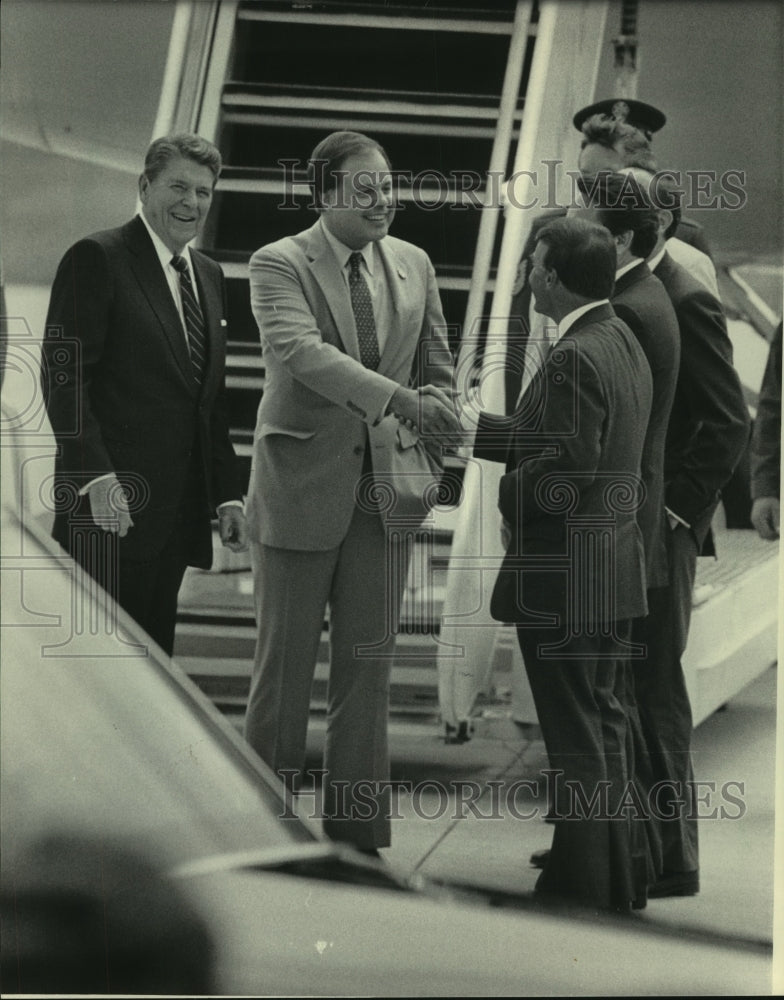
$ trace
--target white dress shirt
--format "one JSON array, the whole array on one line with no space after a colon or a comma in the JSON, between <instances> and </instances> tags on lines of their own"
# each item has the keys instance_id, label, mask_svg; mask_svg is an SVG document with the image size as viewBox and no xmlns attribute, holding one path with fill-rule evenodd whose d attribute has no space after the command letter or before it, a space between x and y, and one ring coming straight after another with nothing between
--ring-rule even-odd
<instances>
[{"instance_id":1,"label":"white dress shirt","mask_svg":"<svg viewBox=\"0 0 784 1000\"><path fill-rule=\"evenodd\" d=\"M180 274L171 263L173 253L153 229L141 209L140 216L151 238L180 317L186 342L188 344L186 327L181 295ZM180 254L186 262L194 295L198 303L198 293L189 246L186 246Z\"/></svg>"}]
</instances>

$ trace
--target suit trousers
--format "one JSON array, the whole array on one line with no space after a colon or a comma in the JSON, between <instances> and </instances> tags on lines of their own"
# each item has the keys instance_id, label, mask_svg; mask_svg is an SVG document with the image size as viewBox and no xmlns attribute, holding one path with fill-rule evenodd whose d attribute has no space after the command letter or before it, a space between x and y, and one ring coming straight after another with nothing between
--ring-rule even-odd
<instances>
[{"instance_id":1,"label":"suit trousers","mask_svg":"<svg viewBox=\"0 0 784 1000\"><path fill-rule=\"evenodd\" d=\"M387 732L391 664L410 554L408 543L387 533L380 515L356 508L346 536L338 547L323 551L300 551L255 544L251 547L258 635L245 728L246 739L267 764L296 792L304 769L312 684L322 636L326 605L330 608L329 631L330 659L322 805L324 832L333 839L351 842L362 848L384 847L391 843L389 789L376 785L390 780Z\"/></svg>"},{"instance_id":2,"label":"suit trousers","mask_svg":"<svg viewBox=\"0 0 784 1000\"><path fill-rule=\"evenodd\" d=\"M646 645L646 658L633 662L635 696L641 726L643 743L636 751L638 776L647 789L648 800L655 803L656 821L661 841L661 875L698 871L698 835L693 786L691 743L693 724L691 707L681 660L688 638L698 546L692 531L683 525L669 532L668 542L670 570L670 586L648 591L649 614L634 622L634 639Z\"/></svg>"},{"instance_id":3,"label":"suit trousers","mask_svg":"<svg viewBox=\"0 0 784 1000\"><path fill-rule=\"evenodd\" d=\"M188 491L179 509L168 538L162 549L149 559L140 560L129 557L124 548L125 541L95 525L89 513L89 501L85 499L85 514L77 528L72 521L69 548L72 556L95 579L162 649L170 657L173 651L179 590L196 543L208 523L203 492L197 489L195 493ZM126 537L128 547L133 546L133 526Z\"/></svg>"},{"instance_id":4,"label":"suit trousers","mask_svg":"<svg viewBox=\"0 0 784 1000\"><path fill-rule=\"evenodd\" d=\"M518 626L518 637L556 790L549 809L554 825L552 847L535 889L538 893L604 909L628 909L645 886L636 882L632 845L632 811L624 808L630 776L627 759L628 721L625 711L629 622L615 622L615 636L587 635L575 638L552 659L545 656L543 647L556 639L555 630Z\"/></svg>"}]
</instances>

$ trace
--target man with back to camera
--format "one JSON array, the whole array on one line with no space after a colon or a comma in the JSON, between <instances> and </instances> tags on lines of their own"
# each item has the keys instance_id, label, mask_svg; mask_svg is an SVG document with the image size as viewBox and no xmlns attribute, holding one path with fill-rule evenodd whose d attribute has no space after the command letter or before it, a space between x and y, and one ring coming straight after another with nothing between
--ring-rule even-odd
<instances>
[{"instance_id":1,"label":"man with back to camera","mask_svg":"<svg viewBox=\"0 0 784 1000\"><path fill-rule=\"evenodd\" d=\"M296 790L304 767L311 688L327 604L330 610L330 664L323 790L324 830L332 839L346 841L373 855L390 843L390 820L381 785L389 779L387 728L390 670L408 560L405 545L366 499L382 482L391 487L394 516L402 484L387 474L391 455L414 446L420 435L434 448L461 430L449 398L453 368L433 266L423 250L387 234L394 215L391 169L386 152L375 140L356 132L336 132L323 139L312 152L309 172L319 220L306 231L261 248L250 258L251 302L260 331L266 379L257 421L248 505L258 636L245 728L248 743Z\"/></svg>"},{"instance_id":2,"label":"man with back to camera","mask_svg":"<svg viewBox=\"0 0 784 1000\"><path fill-rule=\"evenodd\" d=\"M610 303L616 267L615 241L604 227L575 218L554 220L540 231L529 274L537 309L557 322L557 338L511 417L480 413L476 421L474 456L507 465L499 487L499 506L509 535L506 553L494 589L490 611L496 620L515 624L551 770L559 774L553 803L554 840L535 888L538 896L624 912L645 905L645 874L635 867L629 817L618 814L618 801L631 778L627 754L628 730L624 688L631 620L646 611L645 557L634 504L612 505L616 488L639 496L640 465L652 396L652 379L645 355L628 326L616 316ZM589 801L606 784L607 799L597 812L574 810L577 790ZM580 577L564 561L578 550L586 557ZM598 541L593 534L599 524L613 528ZM596 543L597 560L587 557Z\"/></svg>"},{"instance_id":3,"label":"man with back to camera","mask_svg":"<svg viewBox=\"0 0 784 1000\"><path fill-rule=\"evenodd\" d=\"M645 262L657 242L659 217L647 193L647 186L641 186L634 177L612 173L582 178L586 207L570 209L569 215L586 218L606 227L616 241L617 267L611 303L618 316L626 322L642 347L652 373L653 399L642 456L641 473L646 497L637 515L645 547L648 604L655 603L657 593L668 584L669 572L664 490L665 441L675 394L680 360L680 339L677 319L672 304L661 282L653 275ZM662 848L657 826L652 816L633 825L636 863L650 885L654 883L662 867ZM631 771L639 792L648 791L640 776L638 756L644 745L630 660L627 666L626 703L629 725Z\"/></svg>"},{"instance_id":4,"label":"man with back to camera","mask_svg":"<svg viewBox=\"0 0 784 1000\"><path fill-rule=\"evenodd\" d=\"M158 138L149 147L139 182L140 214L120 228L96 233L72 245L61 262L52 289L42 353L42 388L57 446L54 487L56 505L53 537L74 556L170 656L173 648L178 593L187 565L209 568L212 560L211 515L217 510L222 543L235 552L247 547L241 488L223 404L226 341L225 286L221 267L189 246L203 228L221 166L220 151L198 135L186 133Z\"/></svg>"}]
</instances>

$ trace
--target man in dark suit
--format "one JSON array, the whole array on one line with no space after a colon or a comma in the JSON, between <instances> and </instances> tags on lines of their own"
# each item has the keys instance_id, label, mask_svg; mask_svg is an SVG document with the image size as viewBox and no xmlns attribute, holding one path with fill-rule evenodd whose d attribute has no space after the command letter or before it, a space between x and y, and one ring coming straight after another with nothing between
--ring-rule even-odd
<instances>
[{"instance_id":1,"label":"man in dark suit","mask_svg":"<svg viewBox=\"0 0 784 1000\"><path fill-rule=\"evenodd\" d=\"M657 882L649 891L649 896L694 895L699 889L698 840L691 757L692 714L681 659L687 644L697 555L716 555L711 524L720 496L744 450L748 438L749 420L740 382L732 362L732 348L721 303L667 253L666 235L674 219L664 196L657 207L659 222L657 240L647 264L663 285L673 305L678 323L681 348L677 384L665 442L665 505L669 528L667 539L669 566L668 586L649 594L649 614L635 629L635 638L646 646L646 659L634 662L636 700L645 738L645 753L640 762L640 775L649 788L661 783L659 826L662 843L662 869ZM640 170L630 171L640 184L650 182L652 175Z\"/></svg>"},{"instance_id":2,"label":"man in dark suit","mask_svg":"<svg viewBox=\"0 0 784 1000\"><path fill-rule=\"evenodd\" d=\"M658 212L647 196L647 184L644 188L632 177L616 173L582 178L581 185L586 205L569 209L569 216L585 218L607 228L616 244L617 266L611 302L617 316L629 326L643 350L652 374L653 394L651 413L646 431L641 466L645 497L637 516L644 540L647 587L651 590L666 587L669 579L667 552L667 526L664 505L664 457L666 433L675 392L680 358L680 339L677 320L670 300L660 281L652 275L645 261L658 239ZM638 844L640 858L650 855L652 866L648 874L655 878L655 862L660 853L654 830L648 829L647 845ZM633 680L629 676L629 715L635 743L641 743L632 692ZM538 850L530 858L534 865L542 865L545 855Z\"/></svg>"},{"instance_id":3,"label":"man in dark suit","mask_svg":"<svg viewBox=\"0 0 784 1000\"><path fill-rule=\"evenodd\" d=\"M560 219L541 230L532 262L531 283L537 308L557 322L559 336L511 417L479 414L474 453L478 457L507 463L500 485L499 506L511 537L493 594L491 611L496 620L515 623L551 768L557 772L552 849L537 884L537 894L622 911L645 904L645 880L632 861L631 818L617 808L630 779L626 750L628 742L624 682L631 619L646 612L643 541L634 511L639 502L640 463L652 396L651 374L639 342L609 304L616 267L615 243L606 229L581 219ZM599 809L584 808L597 795Z\"/></svg>"},{"instance_id":4,"label":"man in dark suit","mask_svg":"<svg viewBox=\"0 0 784 1000\"><path fill-rule=\"evenodd\" d=\"M265 390L258 415L247 507L259 631L244 735L262 758L296 790L304 767L311 690L326 609L330 607L330 659L323 789L324 830L332 839L346 841L373 855L390 844L391 826L384 785L389 779L387 728L390 671L409 557L405 536L426 517L421 497L438 481L428 466L405 476L404 466L416 456L420 436L436 448L444 434L460 430L449 396L452 367L434 269L424 250L387 234L395 214L390 163L380 143L360 133L345 131L329 135L314 148L310 163L314 199L320 218L309 229L258 249L250 262L251 303L259 327L266 372ZM421 496L409 508L404 487L408 481Z\"/></svg>"},{"instance_id":5,"label":"man in dark suit","mask_svg":"<svg viewBox=\"0 0 784 1000\"><path fill-rule=\"evenodd\" d=\"M653 385L652 408L645 439L641 470L646 496L638 515L645 546L648 588L666 587L668 577L664 499L664 462L665 440L675 392L680 359L680 340L677 319L669 298L661 283L650 271L645 261L655 246L658 235L658 214L644 190L633 177L617 174L608 174L583 180L588 207L570 210L570 214L588 219L606 227L615 240L617 259L614 291L610 299L616 314L627 323L639 342L651 370Z\"/></svg>"},{"instance_id":6,"label":"man in dark suit","mask_svg":"<svg viewBox=\"0 0 784 1000\"><path fill-rule=\"evenodd\" d=\"M660 216L646 194L648 185L641 186L634 177L611 173L583 177L580 184L585 205L569 209L569 216L584 218L606 227L616 243L617 267L611 302L616 313L631 329L643 350L652 374L653 396L641 463L641 474L645 489L645 499L637 515L645 547L647 588L654 591L668 586L667 525L664 504L664 462L665 440L676 387L680 356L680 337L674 309L662 284L650 271L645 261L657 242ZM661 852L655 827L637 824L633 827L636 837L635 850L639 865L646 864L652 881L658 873ZM629 675L627 696L630 731L629 759L633 762L633 745L641 746L642 739L633 696L633 678ZM531 856L532 865L541 866L546 859L546 852L539 850Z\"/></svg>"},{"instance_id":7,"label":"man in dark suit","mask_svg":"<svg viewBox=\"0 0 784 1000\"><path fill-rule=\"evenodd\" d=\"M168 655L172 653L178 592L187 565L209 568L212 560L211 517L217 508L222 543L236 552L246 547L242 492L223 406L226 334L224 278L220 266L188 246L204 225L221 165L219 150L198 135L182 134L156 139L148 149L139 183L141 213L122 227L93 234L71 246L61 262L53 284L42 352L42 388L58 449L55 464L55 538L116 599Z\"/></svg>"}]
</instances>

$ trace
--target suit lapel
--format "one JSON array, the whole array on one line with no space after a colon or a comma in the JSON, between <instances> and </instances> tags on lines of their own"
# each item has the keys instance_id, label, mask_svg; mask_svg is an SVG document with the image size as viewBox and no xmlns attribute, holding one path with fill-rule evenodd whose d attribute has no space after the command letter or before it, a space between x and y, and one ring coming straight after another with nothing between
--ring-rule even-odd
<instances>
[{"instance_id":1,"label":"suit lapel","mask_svg":"<svg viewBox=\"0 0 784 1000\"><path fill-rule=\"evenodd\" d=\"M309 238L306 251L311 271L325 298L333 319L338 334L345 348L347 354L356 360L361 361L355 321L347 288L337 259L322 233L320 224L316 223L309 232Z\"/></svg>"},{"instance_id":2,"label":"suit lapel","mask_svg":"<svg viewBox=\"0 0 784 1000\"><path fill-rule=\"evenodd\" d=\"M393 313L393 324L387 333L378 369L381 374L397 369L400 354L410 353L411 346L403 336L402 314L410 284L409 267L401 257L384 239L375 244L383 267Z\"/></svg>"},{"instance_id":3,"label":"suit lapel","mask_svg":"<svg viewBox=\"0 0 784 1000\"><path fill-rule=\"evenodd\" d=\"M143 293L159 321L178 368L189 390L195 394L198 388L194 380L184 330L168 284L152 242L142 220L136 217L125 229L126 244L131 252L131 266Z\"/></svg>"}]
</instances>

